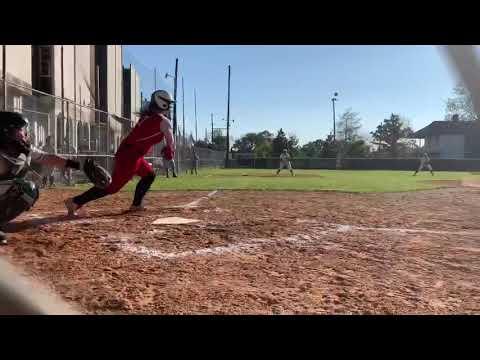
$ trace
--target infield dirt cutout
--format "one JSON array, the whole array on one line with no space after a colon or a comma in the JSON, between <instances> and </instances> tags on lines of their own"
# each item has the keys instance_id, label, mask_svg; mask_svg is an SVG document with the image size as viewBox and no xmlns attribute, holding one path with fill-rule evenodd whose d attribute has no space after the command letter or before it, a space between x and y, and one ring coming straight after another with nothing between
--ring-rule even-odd
<instances>
[{"instance_id":1,"label":"infield dirt cutout","mask_svg":"<svg viewBox=\"0 0 480 360\"><path fill-rule=\"evenodd\" d=\"M0 252L32 277L48 285L64 299L91 314L127 313L148 314L289 314L306 313L447 314L480 313L480 222L480 189L457 187L407 193L361 194L325 192L291 192L227 191L208 197L209 192L152 192L147 195L147 211L139 213L123 213L131 204L132 194L123 192L88 205L88 215L79 219L66 219L62 200L79 192L51 190L44 191L36 207L14 221L8 229L11 240ZM153 225L155 219L177 218L200 220L194 223ZM196 206L172 207L193 202Z\"/></svg>"}]
</instances>

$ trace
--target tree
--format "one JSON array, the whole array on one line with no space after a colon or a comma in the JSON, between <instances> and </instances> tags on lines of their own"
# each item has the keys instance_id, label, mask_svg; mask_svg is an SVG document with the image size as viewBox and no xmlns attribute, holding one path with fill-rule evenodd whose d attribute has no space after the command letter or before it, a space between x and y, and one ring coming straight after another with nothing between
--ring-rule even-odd
<instances>
[{"instance_id":1,"label":"tree","mask_svg":"<svg viewBox=\"0 0 480 360\"><path fill-rule=\"evenodd\" d=\"M278 132L275 138L273 139L272 144L272 155L277 156L284 150L282 149L288 149L288 139L282 128L281 128Z\"/></svg>"},{"instance_id":2,"label":"tree","mask_svg":"<svg viewBox=\"0 0 480 360\"><path fill-rule=\"evenodd\" d=\"M399 140L410 136L414 133L411 128L405 125L405 122L401 119L399 115L391 114L390 119L385 119L382 124L378 125L376 131L371 133L374 139L373 143L380 146L384 150L394 157L396 157L399 155L399 151L402 146L399 142Z\"/></svg>"},{"instance_id":3,"label":"tree","mask_svg":"<svg viewBox=\"0 0 480 360\"><path fill-rule=\"evenodd\" d=\"M255 155L258 157L266 157L271 156L272 150L272 144L274 136L274 134L266 130L263 131L259 133L257 133L255 143Z\"/></svg>"},{"instance_id":4,"label":"tree","mask_svg":"<svg viewBox=\"0 0 480 360\"><path fill-rule=\"evenodd\" d=\"M308 143L302 146L301 149L303 156L308 157L322 157L322 150L323 152L325 142L320 139L316 140Z\"/></svg>"},{"instance_id":5,"label":"tree","mask_svg":"<svg viewBox=\"0 0 480 360\"><path fill-rule=\"evenodd\" d=\"M226 136L223 135L221 130L219 129L214 129L213 136L213 145L214 149L219 150L226 150Z\"/></svg>"},{"instance_id":6,"label":"tree","mask_svg":"<svg viewBox=\"0 0 480 360\"><path fill-rule=\"evenodd\" d=\"M272 152L272 143L271 141L269 142L263 142L256 146L255 151L256 158L257 157L267 157L271 156Z\"/></svg>"},{"instance_id":7,"label":"tree","mask_svg":"<svg viewBox=\"0 0 480 360\"><path fill-rule=\"evenodd\" d=\"M233 146L236 152L243 153L253 153L255 149L256 145L256 142L257 134L253 133L248 133L244 135L241 138L236 140Z\"/></svg>"},{"instance_id":8,"label":"tree","mask_svg":"<svg viewBox=\"0 0 480 360\"><path fill-rule=\"evenodd\" d=\"M340 119L337 123L337 128L338 140L342 139L348 141L355 141L358 137L358 131L361 127L361 122L362 120L357 112L353 112L352 108L348 108L340 117Z\"/></svg>"},{"instance_id":9,"label":"tree","mask_svg":"<svg viewBox=\"0 0 480 360\"><path fill-rule=\"evenodd\" d=\"M472 98L470 94L466 88L459 84L453 89L454 97L447 99L446 104L446 113L445 120L451 120L453 115L458 115L460 121L472 121L479 120L479 116L475 113Z\"/></svg>"},{"instance_id":10,"label":"tree","mask_svg":"<svg viewBox=\"0 0 480 360\"><path fill-rule=\"evenodd\" d=\"M299 153L299 149L300 150L298 145L299 141L297 136L295 134L291 134L288 136L287 143L287 148L290 154L290 155L295 156Z\"/></svg>"},{"instance_id":11,"label":"tree","mask_svg":"<svg viewBox=\"0 0 480 360\"><path fill-rule=\"evenodd\" d=\"M265 157L270 156L272 149L273 134L266 130L258 133L248 133L242 136L240 139L236 140L233 146L236 152L243 153L254 153L258 157Z\"/></svg>"},{"instance_id":12,"label":"tree","mask_svg":"<svg viewBox=\"0 0 480 360\"><path fill-rule=\"evenodd\" d=\"M362 157L366 155L370 152L370 147L364 140L360 139L352 142L348 144L345 155L351 156Z\"/></svg>"}]
</instances>

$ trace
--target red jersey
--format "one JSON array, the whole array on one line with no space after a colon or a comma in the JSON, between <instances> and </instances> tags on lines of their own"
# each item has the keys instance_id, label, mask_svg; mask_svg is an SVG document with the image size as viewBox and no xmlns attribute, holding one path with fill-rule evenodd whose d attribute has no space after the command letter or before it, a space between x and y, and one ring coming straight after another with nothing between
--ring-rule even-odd
<instances>
[{"instance_id":1,"label":"red jersey","mask_svg":"<svg viewBox=\"0 0 480 360\"><path fill-rule=\"evenodd\" d=\"M175 148L171 123L168 118L161 114L156 113L142 116L137 124L126 138L122 142L119 147L118 151L128 149L139 156L144 156L151 151L153 146L161 142L165 137L168 147L169 145L173 151Z\"/></svg>"}]
</instances>

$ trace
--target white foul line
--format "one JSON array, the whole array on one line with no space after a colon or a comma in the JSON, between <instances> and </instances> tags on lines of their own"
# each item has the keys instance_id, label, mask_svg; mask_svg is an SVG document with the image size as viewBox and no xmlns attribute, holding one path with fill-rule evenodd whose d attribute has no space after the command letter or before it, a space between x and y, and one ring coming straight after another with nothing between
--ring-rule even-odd
<instances>
[{"instance_id":1,"label":"white foul line","mask_svg":"<svg viewBox=\"0 0 480 360\"><path fill-rule=\"evenodd\" d=\"M459 231L438 230L420 229L398 228L373 227L369 227L352 225L329 223L326 223L314 221L304 220L297 220L297 222L302 223L315 223L313 224L332 226L336 227L338 232L347 232L353 230L368 231L394 232L403 234L414 233L422 233L444 235L461 235L480 236L480 230L474 231L465 231L457 230Z\"/></svg>"},{"instance_id":2,"label":"white foul line","mask_svg":"<svg viewBox=\"0 0 480 360\"><path fill-rule=\"evenodd\" d=\"M333 228L316 231L314 235L302 234L277 238L254 238L247 241L236 244L232 244L221 246L202 248L202 249L168 253L155 249L143 246L139 246L129 243L131 239L132 234L121 234L104 238L108 242L118 243L119 248L124 251L148 258L156 258L164 260L183 258L193 256L197 256L220 255L228 253L236 253L249 251L257 249L264 245L278 243L288 243L296 245L301 245L321 240L321 236L331 233L335 233L348 232L356 230L365 231L382 231L395 232L404 235L410 233L423 233L447 235L461 235L480 236L480 231L473 232L461 231L439 231L424 229L384 228L366 227L342 224L322 223L317 223L320 225L334 226ZM302 221L305 222L313 222L311 221Z\"/></svg>"},{"instance_id":3,"label":"white foul line","mask_svg":"<svg viewBox=\"0 0 480 360\"><path fill-rule=\"evenodd\" d=\"M215 190L209 193L205 196L200 197L200 198L193 201L187 204L183 205L172 206L175 208L188 208L197 207L201 201L206 200L215 195L218 191L219 190Z\"/></svg>"}]
</instances>

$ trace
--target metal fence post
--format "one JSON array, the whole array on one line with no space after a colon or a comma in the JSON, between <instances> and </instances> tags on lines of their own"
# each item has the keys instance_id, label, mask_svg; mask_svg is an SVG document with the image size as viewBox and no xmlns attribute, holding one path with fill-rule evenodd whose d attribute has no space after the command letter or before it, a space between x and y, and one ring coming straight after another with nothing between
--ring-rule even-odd
<instances>
[{"instance_id":1,"label":"metal fence post","mask_svg":"<svg viewBox=\"0 0 480 360\"><path fill-rule=\"evenodd\" d=\"M2 72L3 84L4 100L3 107L4 111L7 111L7 84L6 73L7 75L6 66L6 45L2 45Z\"/></svg>"}]
</instances>

